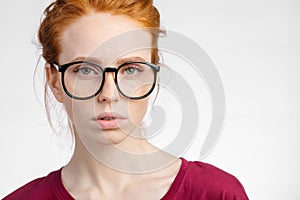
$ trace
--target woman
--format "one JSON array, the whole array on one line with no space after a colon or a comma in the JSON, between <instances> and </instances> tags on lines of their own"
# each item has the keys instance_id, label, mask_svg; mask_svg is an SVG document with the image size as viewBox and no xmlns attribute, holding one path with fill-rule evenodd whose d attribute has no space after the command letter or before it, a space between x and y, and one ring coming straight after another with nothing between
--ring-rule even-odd
<instances>
[{"instance_id":1,"label":"woman","mask_svg":"<svg viewBox=\"0 0 300 200\"><path fill-rule=\"evenodd\" d=\"M200 162L189 162L182 158L177 158L154 147L143 137L143 121L148 105L150 96L158 82L160 70L157 47L157 41L160 30L160 15L150 0L135 1L131 0L120 1L112 0L57 0L45 9L45 17L42 22L39 31L39 40L42 46L46 73L47 83L56 100L63 105L67 113L70 127L75 141L75 148L74 153L69 163L60 169L51 173L45 177L34 180L15 191L3 199L144 199L227 199L243 200L248 199L243 187L235 177L213 166Z\"/></svg>"}]
</instances>

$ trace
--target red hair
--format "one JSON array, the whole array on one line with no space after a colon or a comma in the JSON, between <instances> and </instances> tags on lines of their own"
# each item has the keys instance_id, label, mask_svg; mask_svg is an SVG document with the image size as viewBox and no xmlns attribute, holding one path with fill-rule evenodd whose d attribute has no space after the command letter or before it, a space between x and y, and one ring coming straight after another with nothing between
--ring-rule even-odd
<instances>
[{"instance_id":1,"label":"red hair","mask_svg":"<svg viewBox=\"0 0 300 200\"><path fill-rule=\"evenodd\" d=\"M49 63L57 62L59 54L61 53L61 48L60 39L62 34L66 29L69 26L81 17L92 12L105 12L117 15L123 15L128 17L133 20L137 21L142 27L149 28L157 28L158 31L160 27L160 15L157 9L153 5L153 0L57 0L49 5L44 12L45 17L40 26L38 34L39 41L42 47L43 55L44 59ZM153 48L152 55L152 62L158 63L158 52L157 48ZM157 43L158 33L152 33L154 47Z\"/></svg>"}]
</instances>

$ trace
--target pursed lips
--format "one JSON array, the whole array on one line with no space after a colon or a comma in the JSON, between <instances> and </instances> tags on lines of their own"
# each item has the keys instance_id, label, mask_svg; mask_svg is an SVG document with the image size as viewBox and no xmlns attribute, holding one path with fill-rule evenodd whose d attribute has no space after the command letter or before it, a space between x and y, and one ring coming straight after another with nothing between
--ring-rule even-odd
<instances>
[{"instance_id":1,"label":"pursed lips","mask_svg":"<svg viewBox=\"0 0 300 200\"><path fill-rule=\"evenodd\" d=\"M98 122L98 123L102 129L115 129L119 127L119 123L127 119L123 116L117 113L113 112L103 112L94 119Z\"/></svg>"}]
</instances>

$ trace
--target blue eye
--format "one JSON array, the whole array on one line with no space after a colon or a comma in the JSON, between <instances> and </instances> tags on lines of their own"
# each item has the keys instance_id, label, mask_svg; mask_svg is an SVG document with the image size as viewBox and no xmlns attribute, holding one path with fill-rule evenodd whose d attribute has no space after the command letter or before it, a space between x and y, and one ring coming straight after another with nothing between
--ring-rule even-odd
<instances>
[{"instance_id":1,"label":"blue eye","mask_svg":"<svg viewBox=\"0 0 300 200\"><path fill-rule=\"evenodd\" d=\"M130 75L137 73L138 69L133 67L129 67L123 71L127 73L128 74L132 74Z\"/></svg>"},{"instance_id":2,"label":"blue eye","mask_svg":"<svg viewBox=\"0 0 300 200\"><path fill-rule=\"evenodd\" d=\"M83 75L89 75L94 72L93 70L87 67L82 67L78 69L78 72L82 74Z\"/></svg>"},{"instance_id":3,"label":"blue eye","mask_svg":"<svg viewBox=\"0 0 300 200\"><path fill-rule=\"evenodd\" d=\"M137 75L137 74L142 72L144 71L142 67L143 66L135 65L131 65L133 64L129 65L123 66L121 70L120 71L123 76L130 76Z\"/></svg>"},{"instance_id":4,"label":"blue eye","mask_svg":"<svg viewBox=\"0 0 300 200\"><path fill-rule=\"evenodd\" d=\"M100 70L95 69L95 67L83 65L82 65L73 70L73 72L78 73L78 75L87 76L96 76L100 73L98 71Z\"/></svg>"}]
</instances>

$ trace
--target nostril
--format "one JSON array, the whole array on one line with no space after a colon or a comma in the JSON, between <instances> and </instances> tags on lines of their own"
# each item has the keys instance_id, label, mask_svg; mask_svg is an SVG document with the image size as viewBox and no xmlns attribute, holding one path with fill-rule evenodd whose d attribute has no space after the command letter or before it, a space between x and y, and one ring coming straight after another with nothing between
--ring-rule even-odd
<instances>
[{"instance_id":1,"label":"nostril","mask_svg":"<svg viewBox=\"0 0 300 200\"><path fill-rule=\"evenodd\" d=\"M105 81L101 91L98 96L98 100L101 102L114 102L119 100L120 99L120 95L117 88L114 80L112 76L111 78L107 78Z\"/></svg>"}]
</instances>

